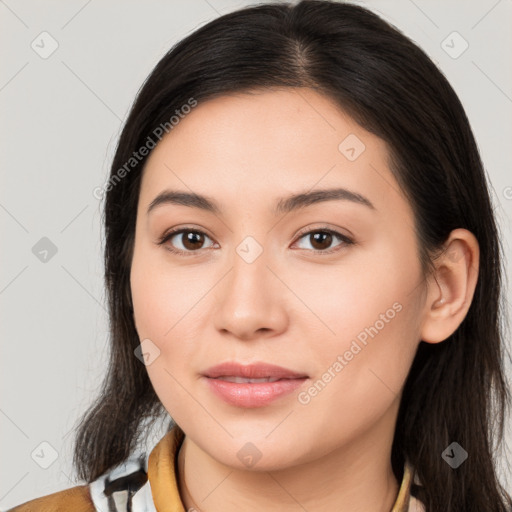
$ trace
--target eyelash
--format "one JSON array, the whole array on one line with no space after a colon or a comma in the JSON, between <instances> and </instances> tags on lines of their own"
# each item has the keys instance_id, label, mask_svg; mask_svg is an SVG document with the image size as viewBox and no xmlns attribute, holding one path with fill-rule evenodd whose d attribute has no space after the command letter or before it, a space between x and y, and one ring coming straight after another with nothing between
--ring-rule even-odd
<instances>
[{"instance_id":1,"label":"eyelash","mask_svg":"<svg viewBox=\"0 0 512 512\"><path fill-rule=\"evenodd\" d=\"M301 232L297 235L297 240L299 240L305 236L314 233L327 233L339 238L343 243L338 245L333 248L327 250L309 249L302 249L307 251L311 251L320 255L326 255L334 253L348 246L355 244L354 240L336 231L326 227L320 227L309 231ZM157 245L163 245L175 235L187 232L200 233L210 238L206 233L199 229L182 227L167 232L161 237L157 243ZM187 257L195 255L200 252L200 249L195 251L184 251L180 249L177 249L169 245L165 248L173 253Z\"/></svg>"}]
</instances>

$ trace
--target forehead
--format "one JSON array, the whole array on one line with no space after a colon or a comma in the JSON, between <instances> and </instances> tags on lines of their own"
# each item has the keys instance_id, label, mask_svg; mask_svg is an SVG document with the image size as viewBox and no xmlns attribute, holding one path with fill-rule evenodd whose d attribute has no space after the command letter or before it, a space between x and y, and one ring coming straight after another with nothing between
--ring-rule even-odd
<instances>
[{"instance_id":1,"label":"forehead","mask_svg":"<svg viewBox=\"0 0 512 512\"><path fill-rule=\"evenodd\" d=\"M217 197L230 201L242 199L246 208L252 203L271 202L287 193L321 188L342 187L362 193L376 205L391 200L404 199L388 166L388 149L384 141L361 127L330 99L310 89L294 88L227 95L200 103L187 114L163 137L146 161L141 187L141 203L147 207L157 194L168 188Z\"/></svg>"}]
</instances>

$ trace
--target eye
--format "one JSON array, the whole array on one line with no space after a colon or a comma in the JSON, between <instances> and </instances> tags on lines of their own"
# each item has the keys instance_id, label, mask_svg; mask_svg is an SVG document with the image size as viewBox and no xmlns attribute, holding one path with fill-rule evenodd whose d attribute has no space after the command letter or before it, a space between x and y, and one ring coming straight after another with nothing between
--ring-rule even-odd
<instances>
[{"instance_id":1,"label":"eye","mask_svg":"<svg viewBox=\"0 0 512 512\"><path fill-rule=\"evenodd\" d=\"M327 228L319 228L301 233L299 240L304 239L308 241L312 247L312 249L305 248L308 250L312 250L317 253L328 254L341 250L345 246L354 244L354 241L348 237L334 230ZM330 246L337 237L341 242L333 247Z\"/></svg>"},{"instance_id":2,"label":"eye","mask_svg":"<svg viewBox=\"0 0 512 512\"><path fill-rule=\"evenodd\" d=\"M188 256L204 248L205 239L212 239L201 230L189 228L179 228L165 233L158 242L158 246L166 244L166 249L173 253ZM304 248L320 254L329 254L337 251L348 245L354 244L354 241L348 237L332 229L323 227L300 233L299 240L305 239L310 242L312 249ZM330 247L336 238L341 241L336 246ZM172 242L173 238L177 241Z\"/></svg>"},{"instance_id":3,"label":"eye","mask_svg":"<svg viewBox=\"0 0 512 512\"><path fill-rule=\"evenodd\" d=\"M157 245L162 245L172 241L172 239L176 239L176 242L167 244L166 248L171 252L184 255L189 255L194 252L198 252L198 250L203 248L205 238L211 239L203 232L199 230L188 228L180 228L166 233L159 241ZM181 247L178 247L174 244L181 245Z\"/></svg>"}]
</instances>

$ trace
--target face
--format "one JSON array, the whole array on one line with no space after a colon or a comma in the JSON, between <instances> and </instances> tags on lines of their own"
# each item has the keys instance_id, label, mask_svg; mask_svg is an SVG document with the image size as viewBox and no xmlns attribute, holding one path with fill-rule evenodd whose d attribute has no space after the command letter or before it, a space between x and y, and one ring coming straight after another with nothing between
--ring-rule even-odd
<instances>
[{"instance_id":1,"label":"face","mask_svg":"<svg viewBox=\"0 0 512 512\"><path fill-rule=\"evenodd\" d=\"M339 450L356 449L366 439L393 431L402 388L420 340L421 314L424 293L412 212L389 168L386 143L361 127L330 100L310 89L289 89L225 96L196 105L159 143L146 161L139 198L131 279L135 323L147 360L147 371L159 399L190 440L216 460L233 467L247 466L246 455L258 457L257 469L282 469ZM293 374L261 368L261 373L245 373L239 368L218 370L216 379L210 368L229 361L243 365L271 364L290 370ZM148 208L165 191L205 196L214 206L175 195ZM246 377L272 376L276 383L232 382L237 371ZM336 189L349 191L327 194L318 192ZM297 200L286 201L289 196L302 195Z\"/></svg>"}]
</instances>

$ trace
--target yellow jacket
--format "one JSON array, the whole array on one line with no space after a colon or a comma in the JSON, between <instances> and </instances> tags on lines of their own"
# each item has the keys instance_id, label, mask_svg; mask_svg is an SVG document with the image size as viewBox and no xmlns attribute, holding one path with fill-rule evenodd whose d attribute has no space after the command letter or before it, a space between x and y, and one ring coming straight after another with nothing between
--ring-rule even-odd
<instances>
[{"instance_id":1,"label":"yellow jacket","mask_svg":"<svg viewBox=\"0 0 512 512\"><path fill-rule=\"evenodd\" d=\"M184 437L183 431L175 425L155 446L147 459L147 469L142 458L130 460L110 470L90 484L81 485L31 500L6 511L11 512L124 512L130 510L134 512L186 512L179 493L175 468L178 452ZM413 472L410 465L406 463L402 481L397 498L391 512L424 512L423 504L409 494L413 478Z\"/></svg>"}]
</instances>

